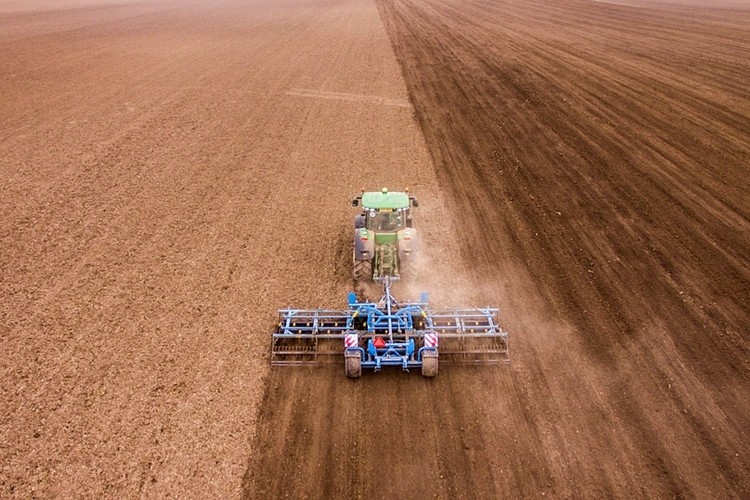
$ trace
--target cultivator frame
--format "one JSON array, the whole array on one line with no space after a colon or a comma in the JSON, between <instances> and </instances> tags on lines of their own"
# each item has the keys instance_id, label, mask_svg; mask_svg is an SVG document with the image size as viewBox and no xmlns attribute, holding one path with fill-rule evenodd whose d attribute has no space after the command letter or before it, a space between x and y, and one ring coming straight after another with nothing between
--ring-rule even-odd
<instances>
[{"instance_id":1,"label":"cultivator frame","mask_svg":"<svg viewBox=\"0 0 750 500\"><path fill-rule=\"evenodd\" d=\"M497 322L498 308L466 308L432 309L428 303L428 295L423 292L418 302L399 303L391 294L391 284L398 278L384 277L377 280L383 284L383 297L377 302L359 302L353 292L349 294L347 310L304 310L287 308L279 311L279 322L273 333L271 364L276 366L315 364L339 360L343 354L347 377L360 377L362 369L380 370L386 366L397 366L406 371L419 367L425 377L437 376L439 358L441 362L469 364L492 364L509 363L508 335Z\"/></svg>"}]
</instances>

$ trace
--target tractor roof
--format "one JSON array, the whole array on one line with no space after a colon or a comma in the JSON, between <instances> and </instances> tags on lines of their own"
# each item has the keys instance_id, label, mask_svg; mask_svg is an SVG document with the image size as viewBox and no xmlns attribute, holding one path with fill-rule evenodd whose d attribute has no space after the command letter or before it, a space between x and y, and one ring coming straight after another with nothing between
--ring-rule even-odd
<instances>
[{"instance_id":1,"label":"tractor roof","mask_svg":"<svg viewBox=\"0 0 750 500\"><path fill-rule=\"evenodd\" d=\"M391 209L408 208L410 203L408 194L404 192L389 192L385 187L379 192L366 192L362 193L362 206L367 209Z\"/></svg>"}]
</instances>

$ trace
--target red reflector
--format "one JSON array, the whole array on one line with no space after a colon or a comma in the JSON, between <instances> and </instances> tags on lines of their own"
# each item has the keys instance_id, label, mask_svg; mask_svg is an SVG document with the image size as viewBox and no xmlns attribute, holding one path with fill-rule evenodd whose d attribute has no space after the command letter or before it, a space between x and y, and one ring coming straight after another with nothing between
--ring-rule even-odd
<instances>
[{"instance_id":1,"label":"red reflector","mask_svg":"<svg viewBox=\"0 0 750 500\"><path fill-rule=\"evenodd\" d=\"M376 337L373 342L374 346L377 348L381 348L385 347L385 341L380 337Z\"/></svg>"}]
</instances>

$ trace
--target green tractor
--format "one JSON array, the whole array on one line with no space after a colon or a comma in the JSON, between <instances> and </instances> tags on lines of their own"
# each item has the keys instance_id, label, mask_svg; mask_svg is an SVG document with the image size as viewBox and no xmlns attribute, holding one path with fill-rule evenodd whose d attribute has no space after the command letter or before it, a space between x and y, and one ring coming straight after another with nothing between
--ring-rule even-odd
<instances>
[{"instance_id":1,"label":"green tractor","mask_svg":"<svg viewBox=\"0 0 750 500\"><path fill-rule=\"evenodd\" d=\"M416 272L414 256L417 243L417 231L412 227L411 208L418 207L418 201L407 192L389 192L386 187L378 192L364 192L352 200L352 207L362 206L362 212L355 217L354 226L353 276L355 281L360 282L385 278L413 278Z\"/></svg>"}]
</instances>

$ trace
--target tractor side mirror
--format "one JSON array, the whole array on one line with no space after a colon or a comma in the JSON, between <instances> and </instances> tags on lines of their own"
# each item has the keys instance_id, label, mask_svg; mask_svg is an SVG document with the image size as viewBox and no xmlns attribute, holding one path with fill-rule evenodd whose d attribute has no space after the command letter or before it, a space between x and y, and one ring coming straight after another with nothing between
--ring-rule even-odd
<instances>
[{"instance_id":1,"label":"tractor side mirror","mask_svg":"<svg viewBox=\"0 0 750 500\"><path fill-rule=\"evenodd\" d=\"M412 197L413 198L410 198L412 206L415 207L419 207L419 203L417 199Z\"/></svg>"},{"instance_id":2,"label":"tractor side mirror","mask_svg":"<svg viewBox=\"0 0 750 500\"><path fill-rule=\"evenodd\" d=\"M359 204L360 198L358 197L353 199L351 204L353 208L354 207L357 207Z\"/></svg>"}]
</instances>

